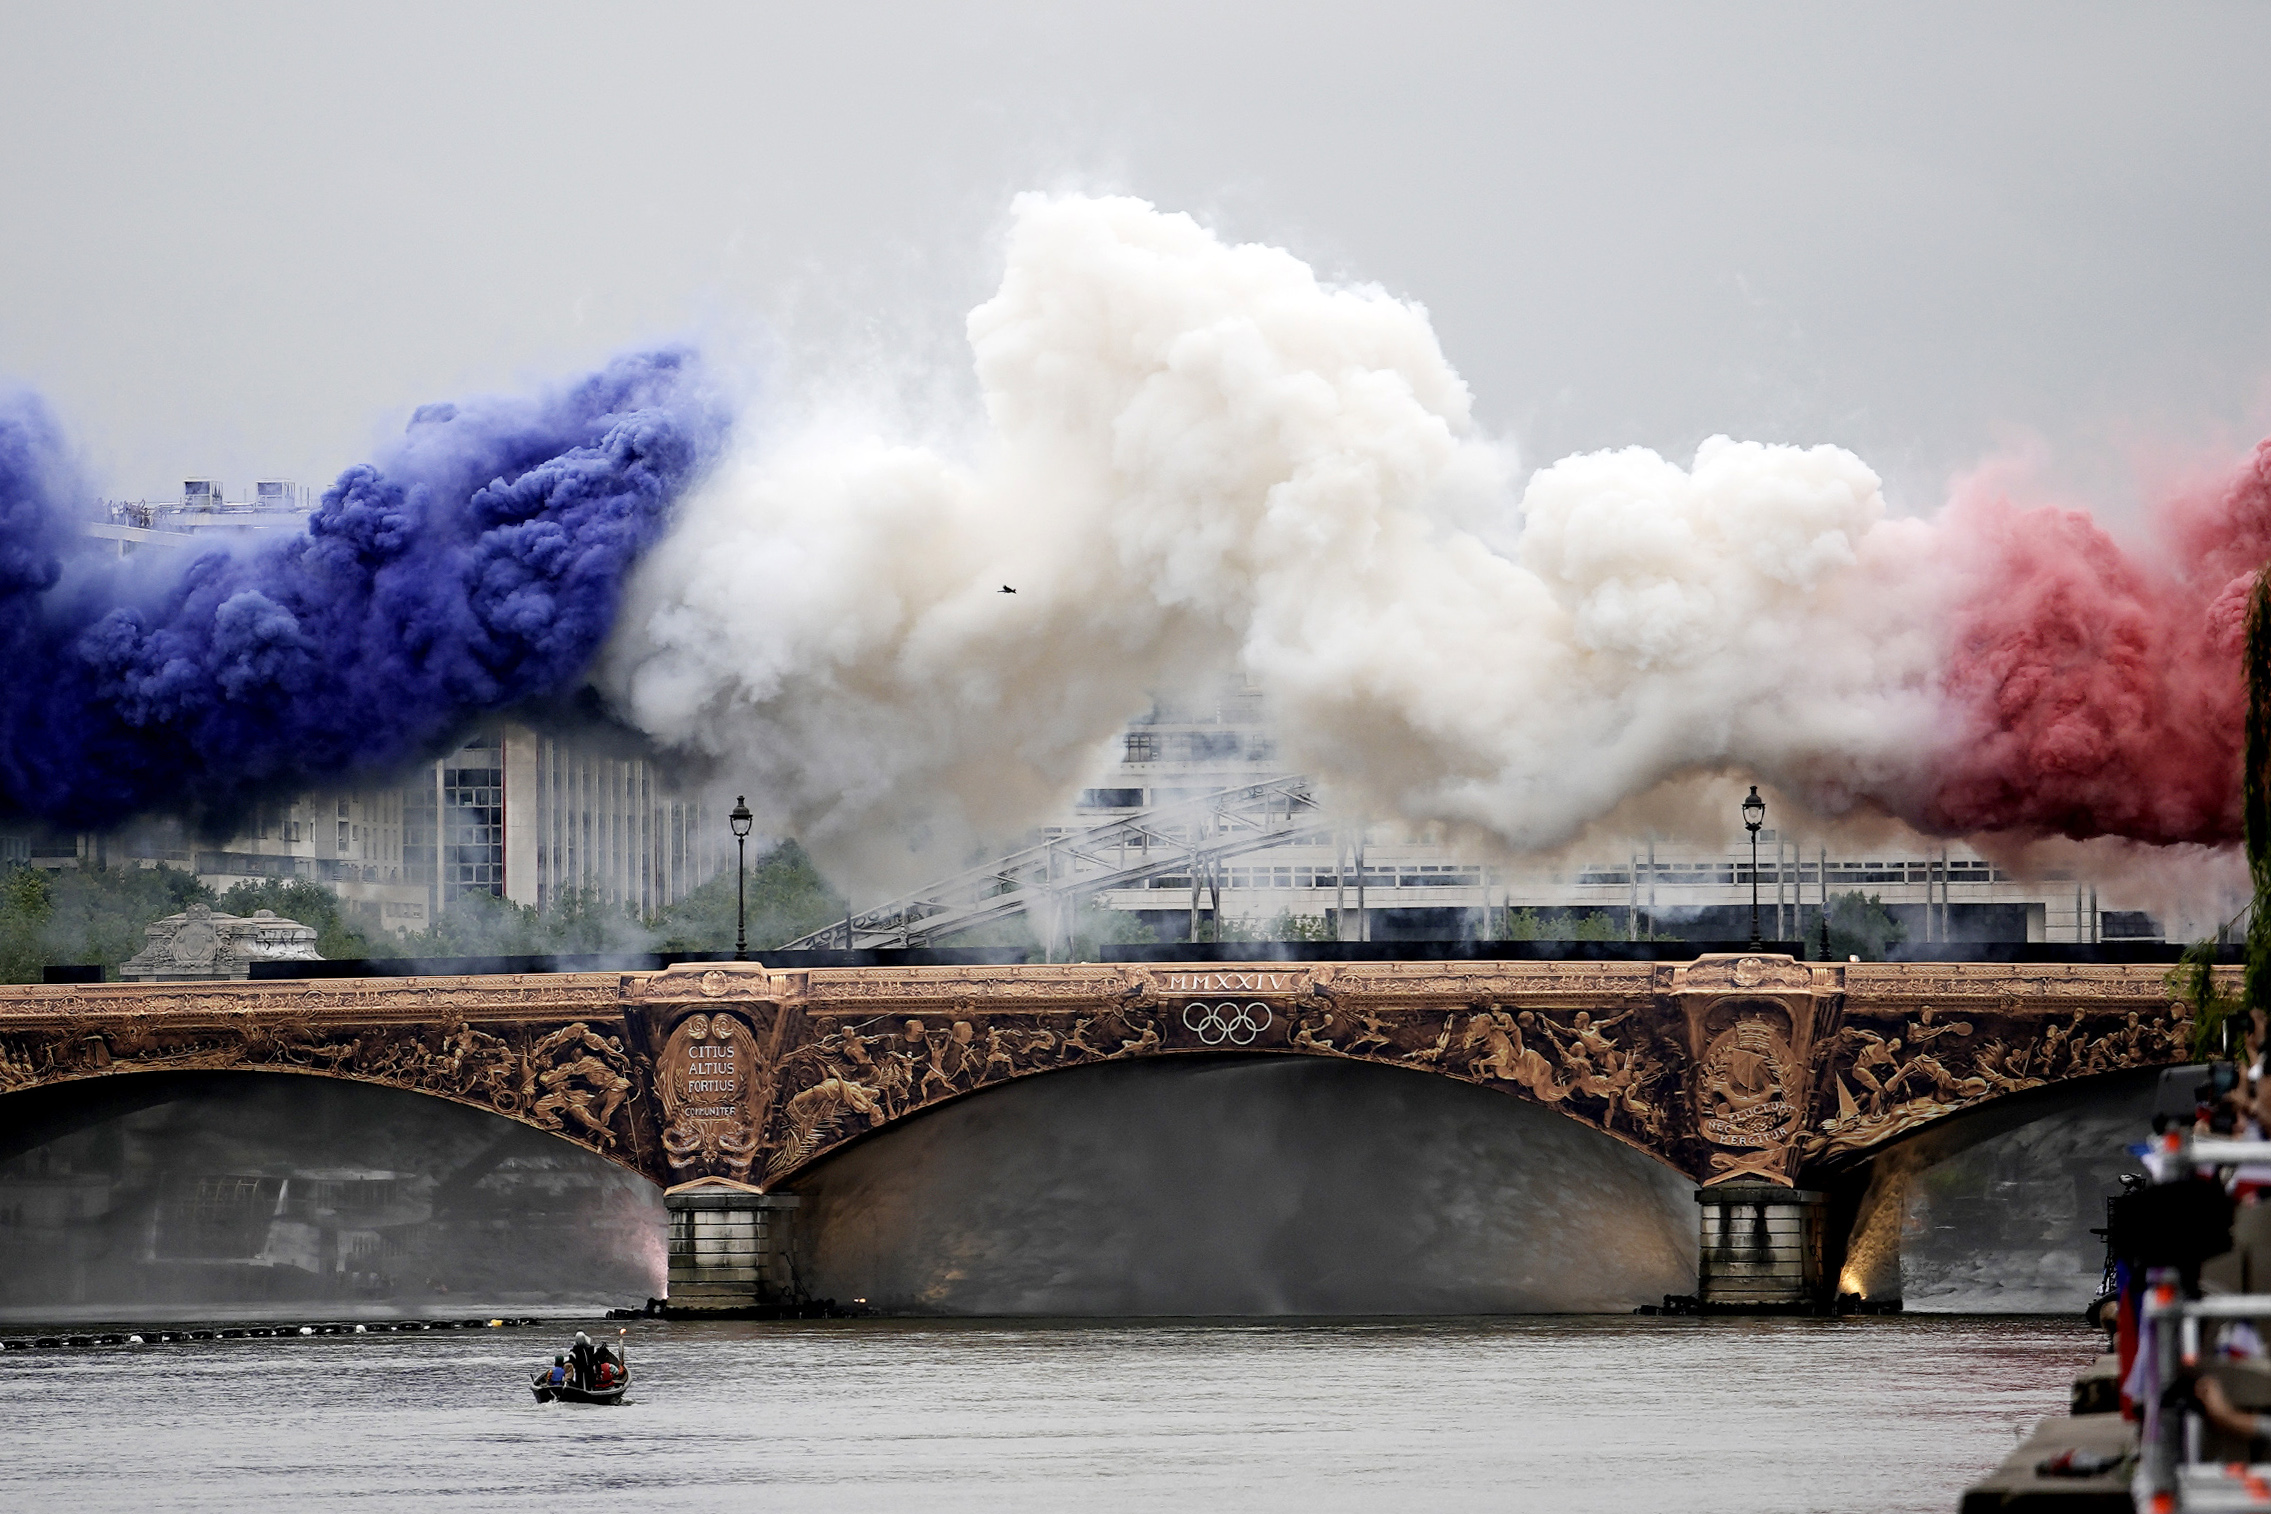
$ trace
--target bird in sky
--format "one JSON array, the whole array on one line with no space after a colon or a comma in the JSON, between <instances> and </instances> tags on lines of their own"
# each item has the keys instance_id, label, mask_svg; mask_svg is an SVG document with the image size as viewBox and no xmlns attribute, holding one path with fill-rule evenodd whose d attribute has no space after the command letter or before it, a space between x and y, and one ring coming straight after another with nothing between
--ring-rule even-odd
<instances>
[{"instance_id":1,"label":"bird in sky","mask_svg":"<svg viewBox=\"0 0 2271 1514\"><path fill-rule=\"evenodd\" d=\"M1013 588L1005 584L1000 588L999 592L1003 594L1015 594L1017 591Z\"/></svg>"}]
</instances>

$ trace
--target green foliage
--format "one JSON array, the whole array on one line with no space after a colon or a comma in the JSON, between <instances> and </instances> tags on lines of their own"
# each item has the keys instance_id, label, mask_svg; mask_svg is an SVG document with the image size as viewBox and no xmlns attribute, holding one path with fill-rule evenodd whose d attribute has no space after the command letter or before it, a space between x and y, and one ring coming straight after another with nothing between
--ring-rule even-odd
<instances>
[{"instance_id":1,"label":"green foliage","mask_svg":"<svg viewBox=\"0 0 2271 1514\"><path fill-rule=\"evenodd\" d=\"M1830 928L1831 960L1842 960L1855 956L1864 961L1883 961L1890 949L1904 941L1906 928L1890 915L1877 895L1865 895L1858 890L1830 896L1828 916Z\"/></svg>"},{"instance_id":2,"label":"green foliage","mask_svg":"<svg viewBox=\"0 0 2271 1514\"><path fill-rule=\"evenodd\" d=\"M110 974L146 945L146 928L156 920L183 910L193 903L214 903L212 891L187 871L165 867L82 867L50 870L10 867L0 888L0 965L11 982L38 981L42 966L101 964Z\"/></svg>"},{"instance_id":3,"label":"green foliage","mask_svg":"<svg viewBox=\"0 0 2271 1514\"><path fill-rule=\"evenodd\" d=\"M1219 920L1210 917L1200 920L1196 940L1203 942L1329 941L1335 939L1331 921L1323 915L1303 915L1287 909L1267 918L1249 915L1234 916Z\"/></svg>"},{"instance_id":4,"label":"green foliage","mask_svg":"<svg viewBox=\"0 0 2271 1514\"><path fill-rule=\"evenodd\" d=\"M747 880L747 937L750 950L778 946L843 919L843 896L826 881L795 840L780 843L751 865ZM664 911L656 923L661 950L697 952L731 951L735 945L736 871L729 865L708 883Z\"/></svg>"},{"instance_id":5,"label":"green foliage","mask_svg":"<svg viewBox=\"0 0 2271 1514\"><path fill-rule=\"evenodd\" d=\"M1332 920L1324 914L1302 914L1286 909L1264 922L1260 939L1270 941L1334 941L1337 937Z\"/></svg>"},{"instance_id":6,"label":"green foliage","mask_svg":"<svg viewBox=\"0 0 2271 1514\"><path fill-rule=\"evenodd\" d=\"M0 873L0 982L23 983L39 981L46 959L42 936L52 911L51 893L44 871L26 866L11 866Z\"/></svg>"},{"instance_id":7,"label":"green foliage","mask_svg":"<svg viewBox=\"0 0 2271 1514\"><path fill-rule=\"evenodd\" d=\"M2245 1006L2245 995L2222 992L2216 983L2214 973L2215 942L2211 939L2189 945L2166 979L2172 995L2191 1006L2191 1048L2194 1059L2203 1061L2233 1055L2228 1027Z\"/></svg>"},{"instance_id":8,"label":"green foliage","mask_svg":"<svg viewBox=\"0 0 2271 1514\"><path fill-rule=\"evenodd\" d=\"M44 966L101 963L110 973L145 945L147 925L201 901L225 913L248 916L263 908L317 930L316 951L325 958L569 955L658 951L730 951L734 943L735 877L729 869L650 922L605 901L596 891L566 890L540 911L483 893L455 897L427 931L399 936L358 930L333 887L308 878L238 882L219 898L186 870L158 867L36 869L13 865L0 872L0 982L37 982ZM794 842L786 842L753 863L748 880L750 949L777 946L841 918L841 900ZM1084 935L1092 940L1149 939L1136 917L1097 910L1081 923Z\"/></svg>"},{"instance_id":9,"label":"green foliage","mask_svg":"<svg viewBox=\"0 0 2271 1514\"><path fill-rule=\"evenodd\" d=\"M1563 911L1541 916L1534 908L1504 911L1499 931L1493 939L1519 941L1615 941L1628 939L1628 928L1615 912L1606 909L1580 913Z\"/></svg>"},{"instance_id":10,"label":"green foliage","mask_svg":"<svg viewBox=\"0 0 2271 1514\"><path fill-rule=\"evenodd\" d=\"M453 897L427 931L407 935L384 945L384 955L409 957L569 955L655 950L653 932L630 911L608 904L593 891L569 890L540 910L482 892Z\"/></svg>"},{"instance_id":11,"label":"green foliage","mask_svg":"<svg viewBox=\"0 0 2271 1514\"><path fill-rule=\"evenodd\" d=\"M1108 944L1154 944L1157 939L1156 932L1140 916L1131 912L1112 910L1090 899L1084 906L1075 922L1072 961L1093 961L1099 956L1098 947Z\"/></svg>"},{"instance_id":12,"label":"green foliage","mask_svg":"<svg viewBox=\"0 0 2271 1514\"><path fill-rule=\"evenodd\" d=\"M378 947L342 918L342 903L334 889L311 879L293 878L238 882L222 895L217 907L221 912L246 917L263 908L316 930L316 952L326 959L359 959L399 954L390 938Z\"/></svg>"}]
</instances>

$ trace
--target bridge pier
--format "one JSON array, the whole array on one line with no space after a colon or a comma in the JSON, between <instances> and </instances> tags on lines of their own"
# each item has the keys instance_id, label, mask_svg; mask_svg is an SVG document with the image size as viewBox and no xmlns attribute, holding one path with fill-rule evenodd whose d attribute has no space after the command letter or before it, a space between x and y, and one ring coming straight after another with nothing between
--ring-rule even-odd
<instances>
[{"instance_id":1,"label":"bridge pier","mask_svg":"<svg viewBox=\"0 0 2271 1514\"><path fill-rule=\"evenodd\" d=\"M1822 1285L1824 1194L1769 1183L1738 1181L1701 1188L1696 1194L1700 1223L1698 1300L1705 1309L1805 1313L1828 1301Z\"/></svg>"},{"instance_id":2,"label":"bridge pier","mask_svg":"<svg viewBox=\"0 0 2271 1514\"><path fill-rule=\"evenodd\" d=\"M665 1191L670 1227L665 1308L672 1314L740 1312L782 1306L797 1302L790 1243L797 1196L765 1194L747 1185L720 1178L702 1178Z\"/></svg>"}]
</instances>

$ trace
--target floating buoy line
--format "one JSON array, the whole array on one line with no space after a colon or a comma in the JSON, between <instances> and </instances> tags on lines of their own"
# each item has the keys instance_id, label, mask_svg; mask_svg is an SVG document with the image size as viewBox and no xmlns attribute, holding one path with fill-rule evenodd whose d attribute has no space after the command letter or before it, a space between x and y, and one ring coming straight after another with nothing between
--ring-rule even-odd
<instances>
[{"instance_id":1,"label":"floating buoy line","mask_svg":"<svg viewBox=\"0 0 2271 1514\"><path fill-rule=\"evenodd\" d=\"M301 1324L218 1326L208 1328L64 1333L17 1337L0 1337L0 1352L11 1351L123 1346L138 1346L243 1339L277 1339L330 1336L525 1327L547 1324L536 1316L469 1320L428 1320L347 1322L331 1321Z\"/></svg>"}]
</instances>

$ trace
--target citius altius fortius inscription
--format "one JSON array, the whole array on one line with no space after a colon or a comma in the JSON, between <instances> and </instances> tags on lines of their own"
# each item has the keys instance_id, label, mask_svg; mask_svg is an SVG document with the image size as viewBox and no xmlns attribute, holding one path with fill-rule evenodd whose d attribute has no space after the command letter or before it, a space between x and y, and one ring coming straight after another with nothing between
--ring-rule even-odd
<instances>
[{"instance_id":1,"label":"citius altius fortius inscription","mask_svg":"<svg viewBox=\"0 0 2271 1514\"><path fill-rule=\"evenodd\" d=\"M751 1026L730 1011L690 1013L670 1032L658 1069L658 1088L665 1116L661 1144L672 1169L745 1179L757 1148L756 1115L752 1102L754 1040Z\"/></svg>"}]
</instances>

